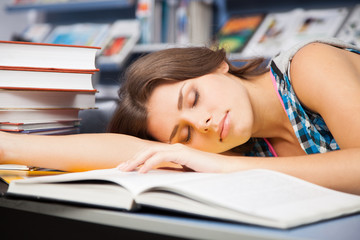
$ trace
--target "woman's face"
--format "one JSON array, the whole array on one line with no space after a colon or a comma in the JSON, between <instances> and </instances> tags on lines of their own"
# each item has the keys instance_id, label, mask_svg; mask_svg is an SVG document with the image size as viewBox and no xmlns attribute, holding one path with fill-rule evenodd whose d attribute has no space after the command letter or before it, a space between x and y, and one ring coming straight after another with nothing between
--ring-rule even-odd
<instances>
[{"instance_id":1,"label":"woman's face","mask_svg":"<svg viewBox=\"0 0 360 240\"><path fill-rule=\"evenodd\" d=\"M147 124L149 133L156 139L162 142L175 143L182 143L194 148L209 152L219 153L224 152L247 141L251 136L253 124L253 112L247 90L239 79L227 73L228 69L228 65L224 63L218 70L213 73L196 78L178 82L162 84L155 88L147 104L148 112L148 120Z\"/></svg>"}]
</instances>

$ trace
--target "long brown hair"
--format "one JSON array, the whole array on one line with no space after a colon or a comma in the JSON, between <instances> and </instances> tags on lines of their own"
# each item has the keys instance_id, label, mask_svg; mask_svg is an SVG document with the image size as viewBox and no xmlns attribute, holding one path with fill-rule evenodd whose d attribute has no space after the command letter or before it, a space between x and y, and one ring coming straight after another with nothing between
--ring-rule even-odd
<instances>
[{"instance_id":1,"label":"long brown hair","mask_svg":"<svg viewBox=\"0 0 360 240\"><path fill-rule=\"evenodd\" d=\"M229 73L244 79L248 79L266 72L267 68L263 66L264 58L259 58L240 61L243 66L237 67L230 63L226 56L226 52L222 49L212 49L205 47L190 47L186 48L173 48L151 53L137 59L134 63L129 66L124 75L124 79L119 91L119 103L108 126L108 132L125 134L134 136L145 139L156 140L147 132L147 112L146 105L151 94L154 88L160 84L165 82L172 82L181 81L198 77L214 72L224 61L229 64Z\"/></svg>"}]
</instances>

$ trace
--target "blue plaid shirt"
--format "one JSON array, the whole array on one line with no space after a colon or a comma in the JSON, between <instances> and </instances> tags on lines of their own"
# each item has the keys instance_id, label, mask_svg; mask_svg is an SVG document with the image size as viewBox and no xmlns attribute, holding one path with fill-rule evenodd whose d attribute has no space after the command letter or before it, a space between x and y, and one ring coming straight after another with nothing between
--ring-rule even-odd
<instances>
[{"instance_id":1,"label":"blue plaid shirt","mask_svg":"<svg viewBox=\"0 0 360 240\"><path fill-rule=\"evenodd\" d=\"M340 149L322 117L319 115L302 106L293 89L288 75L288 71L281 72L273 60L270 64L270 70L275 80L277 93L278 92L284 107L296 135L303 150L308 154L319 153L323 153ZM245 154L248 156L274 156L265 140L263 139L254 139L254 145L251 151ZM345 49L360 54L359 50L347 48L343 48Z\"/></svg>"}]
</instances>

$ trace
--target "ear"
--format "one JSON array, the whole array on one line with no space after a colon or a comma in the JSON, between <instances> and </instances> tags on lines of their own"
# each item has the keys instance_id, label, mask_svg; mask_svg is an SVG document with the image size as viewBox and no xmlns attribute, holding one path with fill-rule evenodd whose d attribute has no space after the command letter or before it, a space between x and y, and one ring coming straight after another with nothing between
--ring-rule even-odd
<instances>
[{"instance_id":1,"label":"ear","mask_svg":"<svg viewBox=\"0 0 360 240\"><path fill-rule=\"evenodd\" d=\"M229 66L227 62L223 61L219 66L217 70L218 72L223 73L227 73L229 70Z\"/></svg>"}]
</instances>

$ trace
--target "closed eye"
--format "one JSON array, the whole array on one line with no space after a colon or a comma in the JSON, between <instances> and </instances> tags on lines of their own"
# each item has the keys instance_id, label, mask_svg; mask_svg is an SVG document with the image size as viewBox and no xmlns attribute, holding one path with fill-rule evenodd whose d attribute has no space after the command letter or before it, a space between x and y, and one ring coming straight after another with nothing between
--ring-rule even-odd
<instances>
[{"instance_id":1,"label":"closed eye","mask_svg":"<svg viewBox=\"0 0 360 240\"><path fill-rule=\"evenodd\" d=\"M195 107L197 105L199 98L199 94L197 90L196 89L195 94L194 101L192 107Z\"/></svg>"},{"instance_id":2,"label":"closed eye","mask_svg":"<svg viewBox=\"0 0 360 240\"><path fill-rule=\"evenodd\" d=\"M189 125L187 128L187 136L184 142L187 143L189 143L191 140L191 128Z\"/></svg>"}]
</instances>

